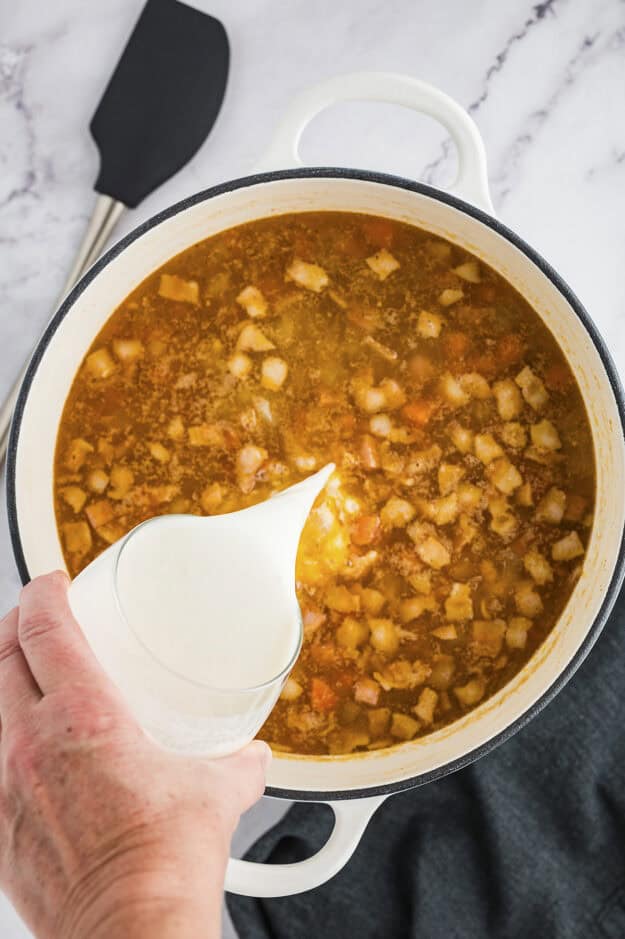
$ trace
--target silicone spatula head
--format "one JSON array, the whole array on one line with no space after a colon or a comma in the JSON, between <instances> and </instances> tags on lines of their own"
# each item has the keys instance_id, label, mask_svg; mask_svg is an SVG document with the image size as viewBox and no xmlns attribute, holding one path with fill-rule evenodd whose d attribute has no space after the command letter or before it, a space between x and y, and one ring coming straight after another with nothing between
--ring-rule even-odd
<instances>
[{"instance_id":1,"label":"silicone spatula head","mask_svg":"<svg viewBox=\"0 0 625 939\"><path fill-rule=\"evenodd\" d=\"M185 165L197 151L208 135L219 113L225 93L229 63L229 45L224 27L218 20L176 0L148 0L133 31L91 122L90 129L100 153L100 171L94 188L132 208Z\"/></svg>"}]
</instances>

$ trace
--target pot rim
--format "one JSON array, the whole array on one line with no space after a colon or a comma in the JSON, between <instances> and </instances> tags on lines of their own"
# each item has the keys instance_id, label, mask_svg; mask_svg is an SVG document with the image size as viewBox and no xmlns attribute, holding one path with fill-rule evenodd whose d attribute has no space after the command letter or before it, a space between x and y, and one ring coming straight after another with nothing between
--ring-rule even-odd
<instances>
[{"instance_id":1,"label":"pot rim","mask_svg":"<svg viewBox=\"0 0 625 939\"><path fill-rule=\"evenodd\" d=\"M183 199L141 223L101 256L65 297L41 336L26 369L14 412L7 453L6 486L7 514L12 548L22 583L27 583L30 578L20 536L16 496L16 457L25 405L39 365L56 330L90 282L130 244L162 222L200 203L235 190L279 180L317 178L351 179L394 187L417 193L447 204L490 228L521 251L551 282L568 303L588 333L600 358L614 396L621 423L621 432L625 437L625 396L616 367L603 339L586 309L565 281L545 259L518 235L495 217L453 195L423 183L380 172L333 167L315 167L272 171L239 178L208 188ZM295 790L272 786L265 790L265 795L288 800L321 802L389 795L426 784L462 769L499 746L520 730L552 700L570 679L587 656L605 625L625 576L625 530L624 526L612 576L599 611L576 652L555 680L540 697L502 731L481 745L453 760L430 771L398 781L363 788L334 791Z\"/></svg>"}]
</instances>

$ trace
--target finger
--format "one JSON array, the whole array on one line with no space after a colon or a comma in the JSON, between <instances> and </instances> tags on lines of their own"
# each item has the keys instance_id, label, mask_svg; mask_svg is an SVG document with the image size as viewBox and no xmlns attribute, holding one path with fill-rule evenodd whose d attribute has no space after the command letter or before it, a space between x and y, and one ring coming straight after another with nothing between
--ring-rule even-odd
<instances>
[{"instance_id":1,"label":"finger","mask_svg":"<svg viewBox=\"0 0 625 939\"><path fill-rule=\"evenodd\" d=\"M35 681L21 649L18 638L18 609L16 608L0 620L0 717L5 725L11 721L14 714L22 713L31 704L37 703L41 698L41 692Z\"/></svg>"},{"instance_id":2,"label":"finger","mask_svg":"<svg viewBox=\"0 0 625 939\"><path fill-rule=\"evenodd\" d=\"M44 695L69 683L78 681L93 684L95 689L108 681L70 609L67 594L70 579L62 572L59 571L36 578L23 588L20 598L18 632L20 646L36 682Z\"/></svg>"},{"instance_id":3,"label":"finger","mask_svg":"<svg viewBox=\"0 0 625 939\"><path fill-rule=\"evenodd\" d=\"M271 749L264 741L255 740L240 751L229 756L221 758L217 762L222 772L226 774L229 796L232 807L237 813L241 814L253 805L264 793L266 776L272 757Z\"/></svg>"}]
</instances>

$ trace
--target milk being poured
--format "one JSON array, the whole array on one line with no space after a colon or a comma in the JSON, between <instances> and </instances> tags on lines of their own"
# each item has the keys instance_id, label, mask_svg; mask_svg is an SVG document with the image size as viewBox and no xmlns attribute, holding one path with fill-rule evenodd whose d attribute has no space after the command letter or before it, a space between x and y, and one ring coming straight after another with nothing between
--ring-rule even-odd
<instances>
[{"instance_id":1,"label":"milk being poured","mask_svg":"<svg viewBox=\"0 0 625 939\"><path fill-rule=\"evenodd\" d=\"M238 512L204 518L180 515L162 516L144 523L99 556L71 583L69 597L73 611L103 668L117 685L143 728L166 747L189 753L218 755L236 750L252 738L267 717L298 654L302 639L301 617L295 591L294 567L300 534L312 504L334 469L330 464L315 475L260 504Z\"/></svg>"}]
</instances>

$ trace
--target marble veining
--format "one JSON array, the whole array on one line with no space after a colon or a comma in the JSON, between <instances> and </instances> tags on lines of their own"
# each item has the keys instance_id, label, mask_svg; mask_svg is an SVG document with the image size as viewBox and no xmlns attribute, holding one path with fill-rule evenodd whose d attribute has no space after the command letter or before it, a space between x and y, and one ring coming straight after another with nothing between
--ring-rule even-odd
<instances>
[{"instance_id":1,"label":"marble veining","mask_svg":"<svg viewBox=\"0 0 625 939\"><path fill-rule=\"evenodd\" d=\"M314 0L248 0L244 3L204 0L193 4L222 19L232 40L232 70L224 107L212 135L189 165L122 220L117 238L160 209L194 191L249 172L266 145L281 114L297 91L332 74L366 68L405 72L442 87L470 111L485 138L494 205L500 217L546 257L570 284L597 322L621 371L625 373L625 283L622 272L625 243L625 123L622 106L625 89L625 0L441 0L430 5L407 0ZM140 0L109 0L105 5L68 0L43 5L35 0L0 1L0 394L7 388L52 311L92 207L98 158L87 128L101 92L141 7ZM395 172L443 187L453 176L455 152L439 126L396 107L356 103L334 107L315 119L303 138L303 154L310 163L358 166ZM19 585L8 540L4 501L0 508L0 600L5 610L15 601ZM264 803L236 836L240 848L265 826L278 808ZM0 899L0 932L5 939L22 939L28 934Z\"/></svg>"}]
</instances>

